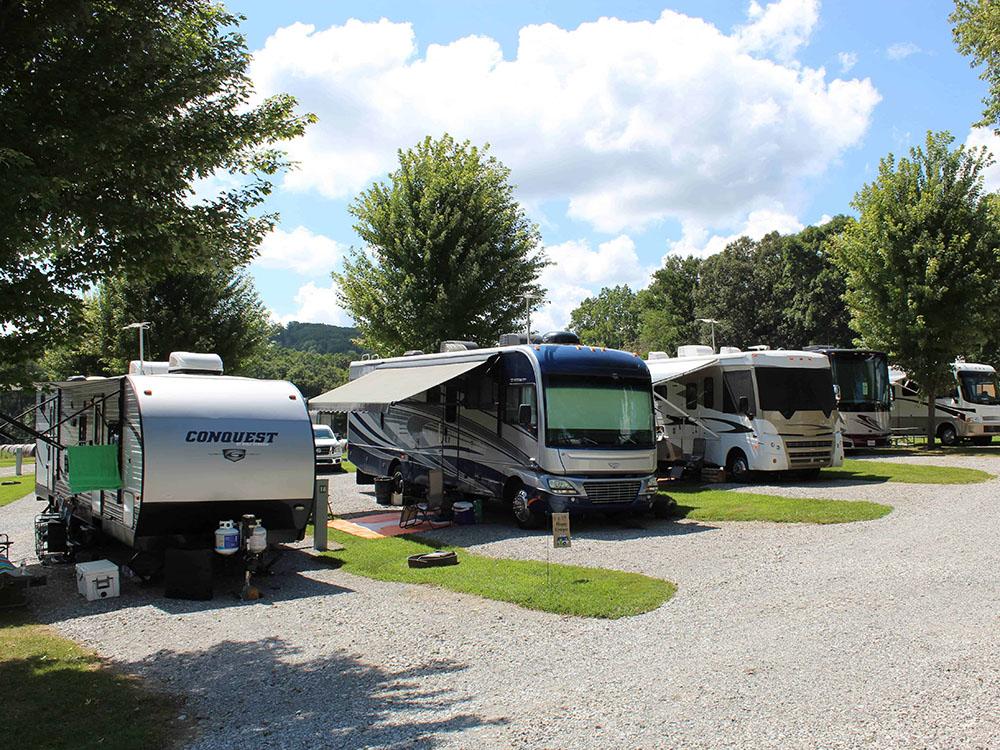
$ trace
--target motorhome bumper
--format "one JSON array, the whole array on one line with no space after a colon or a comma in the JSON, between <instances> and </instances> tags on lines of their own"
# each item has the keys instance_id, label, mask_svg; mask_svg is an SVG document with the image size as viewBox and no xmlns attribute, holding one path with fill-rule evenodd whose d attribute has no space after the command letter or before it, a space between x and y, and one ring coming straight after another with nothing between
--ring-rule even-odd
<instances>
[{"instance_id":1,"label":"motorhome bumper","mask_svg":"<svg viewBox=\"0 0 1000 750\"><path fill-rule=\"evenodd\" d=\"M539 499L548 512L558 512L583 513L588 511L637 510L646 509L657 490L655 475L638 477L616 477L612 479L585 477L547 477L544 483L547 490L539 491Z\"/></svg>"}]
</instances>

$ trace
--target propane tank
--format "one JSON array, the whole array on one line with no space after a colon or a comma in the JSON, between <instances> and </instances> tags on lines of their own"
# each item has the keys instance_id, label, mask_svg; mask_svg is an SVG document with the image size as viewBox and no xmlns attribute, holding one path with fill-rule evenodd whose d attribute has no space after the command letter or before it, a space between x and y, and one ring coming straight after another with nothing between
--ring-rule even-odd
<instances>
[{"instance_id":1,"label":"propane tank","mask_svg":"<svg viewBox=\"0 0 1000 750\"><path fill-rule=\"evenodd\" d=\"M267 548L267 537L266 530L262 525L258 524L254 528L247 542L248 551L252 554L259 554L264 552Z\"/></svg>"},{"instance_id":2,"label":"propane tank","mask_svg":"<svg viewBox=\"0 0 1000 750\"><path fill-rule=\"evenodd\" d=\"M235 526L233 521L221 521L215 532L215 552L227 556L236 553L239 549L239 542L240 532Z\"/></svg>"}]
</instances>

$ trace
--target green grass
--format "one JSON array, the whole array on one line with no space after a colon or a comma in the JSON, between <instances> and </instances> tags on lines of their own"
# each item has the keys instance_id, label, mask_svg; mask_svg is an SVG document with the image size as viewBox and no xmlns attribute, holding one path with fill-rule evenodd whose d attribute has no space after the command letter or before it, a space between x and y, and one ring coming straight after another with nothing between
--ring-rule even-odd
<instances>
[{"instance_id":1,"label":"green grass","mask_svg":"<svg viewBox=\"0 0 1000 750\"><path fill-rule=\"evenodd\" d=\"M175 699L146 690L136 680L108 668L95 654L56 634L49 628L17 619L11 622L9 614L0 614L0 684L4 689L0 701L0 722L5 746L44 748L48 750L99 748L110 750L142 747L157 748L174 746L177 732L172 725L178 707Z\"/></svg>"},{"instance_id":2,"label":"green grass","mask_svg":"<svg viewBox=\"0 0 1000 750\"><path fill-rule=\"evenodd\" d=\"M8 467L16 465L16 457L5 453L0 455L0 467ZM32 458L25 457L21 466L33 468L34 464L34 459Z\"/></svg>"},{"instance_id":3,"label":"green grass","mask_svg":"<svg viewBox=\"0 0 1000 750\"><path fill-rule=\"evenodd\" d=\"M389 537L377 540L363 539L330 529L330 539L344 546L344 550L326 552L325 556L339 562L344 571L378 580L430 585L518 605L525 608L560 614L612 619L644 613L655 609L671 598L677 589L673 583L635 573L527 560L499 559L476 554L459 547L434 546L422 540L402 537ZM410 569L407 564L407 556L429 552L434 549L451 549L458 554L460 565L425 569Z\"/></svg>"},{"instance_id":4,"label":"green grass","mask_svg":"<svg viewBox=\"0 0 1000 750\"><path fill-rule=\"evenodd\" d=\"M34 474L18 477L0 477L0 507L19 499L30 493L34 490ZM6 484L9 482L14 482L14 484Z\"/></svg>"},{"instance_id":5,"label":"green grass","mask_svg":"<svg viewBox=\"0 0 1000 750\"><path fill-rule=\"evenodd\" d=\"M865 501L849 501L806 498L793 498L737 491L690 487L671 487L669 494L677 501L677 515L691 519L710 521L759 521L826 524L871 520L883 517L893 510L891 506Z\"/></svg>"},{"instance_id":6,"label":"green grass","mask_svg":"<svg viewBox=\"0 0 1000 750\"><path fill-rule=\"evenodd\" d=\"M346 472L356 472L356 466L348 460L343 459L341 463L341 468Z\"/></svg>"},{"instance_id":7,"label":"green grass","mask_svg":"<svg viewBox=\"0 0 1000 750\"><path fill-rule=\"evenodd\" d=\"M819 478L828 480L841 479L848 479L929 484L967 484L983 482L992 479L993 475L981 470L933 465L867 461L852 459L845 459L842 467L823 469Z\"/></svg>"}]
</instances>

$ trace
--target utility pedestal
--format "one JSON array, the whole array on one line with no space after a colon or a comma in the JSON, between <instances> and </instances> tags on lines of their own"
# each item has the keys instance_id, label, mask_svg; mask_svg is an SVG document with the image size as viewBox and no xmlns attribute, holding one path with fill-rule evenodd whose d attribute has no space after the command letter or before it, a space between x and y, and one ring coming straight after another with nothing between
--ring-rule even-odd
<instances>
[{"instance_id":1,"label":"utility pedestal","mask_svg":"<svg viewBox=\"0 0 1000 750\"><path fill-rule=\"evenodd\" d=\"M316 479L315 484L313 503L314 545L314 551L326 551L328 547L328 531L327 527L328 517L328 503L329 479Z\"/></svg>"}]
</instances>

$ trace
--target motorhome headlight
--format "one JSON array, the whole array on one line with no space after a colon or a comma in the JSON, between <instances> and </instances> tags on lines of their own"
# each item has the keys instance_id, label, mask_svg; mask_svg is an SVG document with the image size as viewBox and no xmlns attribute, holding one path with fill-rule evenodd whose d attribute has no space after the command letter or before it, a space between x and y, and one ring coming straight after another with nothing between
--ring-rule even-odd
<instances>
[{"instance_id":1,"label":"motorhome headlight","mask_svg":"<svg viewBox=\"0 0 1000 750\"><path fill-rule=\"evenodd\" d=\"M557 478L548 478L547 483L550 493L566 495L578 494L577 490L573 484L568 480Z\"/></svg>"},{"instance_id":2,"label":"motorhome headlight","mask_svg":"<svg viewBox=\"0 0 1000 750\"><path fill-rule=\"evenodd\" d=\"M657 492L659 488L657 478L656 476L650 476L646 482L646 490L647 494L651 494Z\"/></svg>"},{"instance_id":3,"label":"motorhome headlight","mask_svg":"<svg viewBox=\"0 0 1000 750\"><path fill-rule=\"evenodd\" d=\"M966 418L970 423L979 424L983 423L982 417L978 415L970 415Z\"/></svg>"}]
</instances>

